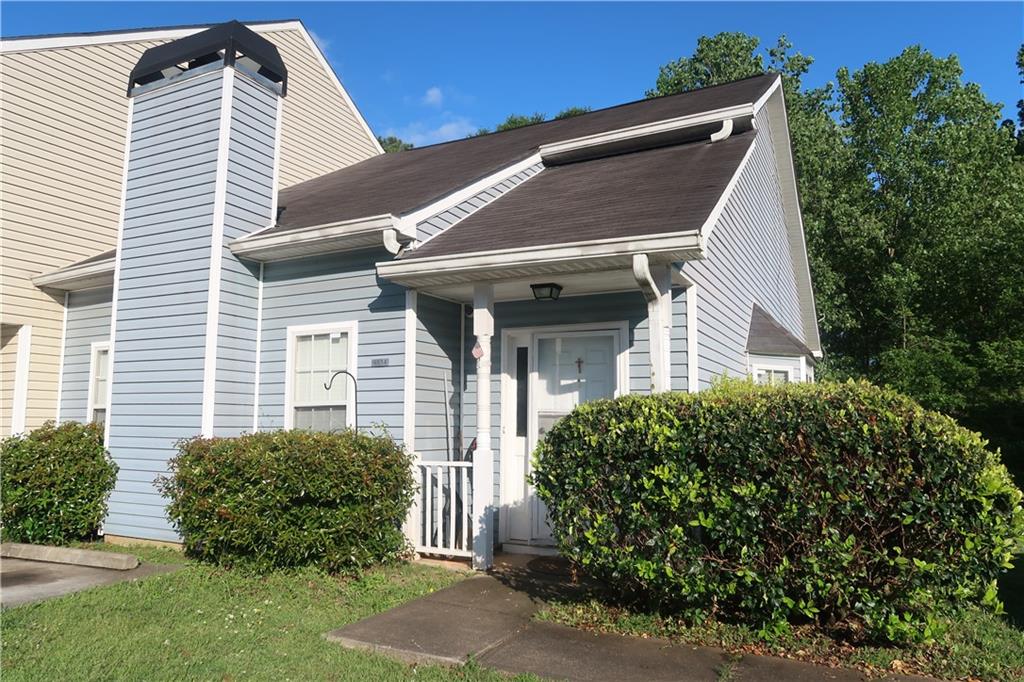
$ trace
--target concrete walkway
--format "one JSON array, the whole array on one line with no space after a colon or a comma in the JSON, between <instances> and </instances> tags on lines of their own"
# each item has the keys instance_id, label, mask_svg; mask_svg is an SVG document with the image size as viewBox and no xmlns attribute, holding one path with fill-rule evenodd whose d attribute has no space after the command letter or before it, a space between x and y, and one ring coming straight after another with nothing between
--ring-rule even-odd
<instances>
[{"instance_id":1,"label":"concrete walkway","mask_svg":"<svg viewBox=\"0 0 1024 682\"><path fill-rule=\"evenodd\" d=\"M867 678L855 670L830 668L778 658L752 655L734 656L721 649L673 644L665 640L594 633L531 619L547 600L579 595L585 588L529 570L521 560L499 566L492 574L473 577L446 589L328 633L326 637L347 647L375 651L412 663L461 664L472 658L484 666L511 673L531 673L547 678L597 682L604 681L643 680L652 682L722 680L860 681Z\"/></svg>"},{"instance_id":2,"label":"concrete walkway","mask_svg":"<svg viewBox=\"0 0 1024 682\"><path fill-rule=\"evenodd\" d=\"M129 570L120 570L11 558L3 558L0 562L0 602L3 608L13 607L95 587L177 570L180 566L168 565L143 564Z\"/></svg>"}]
</instances>

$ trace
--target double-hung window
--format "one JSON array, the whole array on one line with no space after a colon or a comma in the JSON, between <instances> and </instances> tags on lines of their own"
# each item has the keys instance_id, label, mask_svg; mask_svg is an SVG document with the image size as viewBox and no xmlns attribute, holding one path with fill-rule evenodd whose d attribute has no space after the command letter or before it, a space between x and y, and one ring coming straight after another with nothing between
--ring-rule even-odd
<instances>
[{"instance_id":1,"label":"double-hung window","mask_svg":"<svg viewBox=\"0 0 1024 682\"><path fill-rule=\"evenodd\" d=\"M771 385L788 383L792 382L790 369L783 369L759 367L755 367L755 376L757 384L771 384Z\"/></svg>"},{"instance_id":2,"label":"double-hung window","mask_svg":"<svg viewBox=\"0 0 1024 682\"><path fill-rule=\"evenodd\" d=\"M87 413L86 421L102 424L106 421L107 414L108 384L110 376L109 349L109 342L96 342L91 344L91 350L89 380Z\"/></svg>"},{"instance_id":3,"label":"double-hung window","mask_svg":"<svg viewBox=\"0 0 1024 682\"><path fill-rule=\"evenodd\" d=\"M333 431L355 426L356 323L339 324L289 328L288 337L286 427L319 431Z\"/></svg>"}]
</instances>

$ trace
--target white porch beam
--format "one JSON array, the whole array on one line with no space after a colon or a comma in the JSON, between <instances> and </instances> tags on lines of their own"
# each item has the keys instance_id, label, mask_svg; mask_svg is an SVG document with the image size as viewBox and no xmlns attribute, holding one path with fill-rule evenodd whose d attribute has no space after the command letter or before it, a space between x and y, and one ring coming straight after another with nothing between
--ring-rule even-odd
<instances>
[{"instance_id":1,"label":"white porch beam","mask_svg":"<svg viewBox=\"0 0 1024 682\"><path fill-rule=\"evenodd\" d=\"M492 284L478 284L474 288L473 331L477 341L472 353L476 359L477 407L476 449L473 455L473 566L478 570L487 570L493 563L494 520L493 515L493 480L494 464L491 443L491 344L494 331L494 289Z\"/></svg>"},{"instance_id":2,"label":"white porch beam","mask_svg":"<svg viewBox=\"0 0 1024 682\"><path fill-rule=\"evenodd\" d=\"M671 267L667 265L651 266L648 254L634 254L633 259L633 274L648 303L648 321L650 340L651 391L656 393L671 390L670 338L672 317L671 312Z\"/></svg>"}]
</instances>

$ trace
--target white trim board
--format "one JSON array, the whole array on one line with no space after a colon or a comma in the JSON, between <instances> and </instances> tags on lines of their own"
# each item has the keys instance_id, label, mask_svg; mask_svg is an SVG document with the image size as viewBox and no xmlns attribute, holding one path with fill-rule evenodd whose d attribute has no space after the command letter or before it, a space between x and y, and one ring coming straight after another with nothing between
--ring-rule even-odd
<instances>
[{"instance_id":1,"label":"white trim board","mask_svg":"<svg viewBox=\"0 0 1024 682\"><path fill-rule=\"evenodd\" d=\"M21 325L17 332L17 342L15 364L15 371L12 394L12 405L10 427L11 435L23 433L26 428L29 374L30 369L32 325Z\"/></svg>"},{"instance_id":2,"label":"white trim board","mask_svg":"<svg viewBox=\"0 0 1024 682\"><path fill-rule=\"evenodd\" d=\"M64 363L66 351L66 346L68 311L70 292L66 291L64 293L60 347L58 361L58 375L55 423L59 425L61 422L61 411L64 377L65 372Z\"/></svg>"},{"instance_id":3,"label":"white trim board","mask_svg":"<svg viewBox=\"0 0 1024 682\"><path fill-rule=\"evenodd\" d=\"M128 99L127 125L122 164L121 195L118 218L117 244L114 256L114 268L110 324L110 347L108 359L111 370L111 379L108 383L107 412L104 428L104 442L110 443L110 433L113 408L112 393L115 373L116 335L122 247L124 235L127 192L127 185L133 124L135 96Z\"/></svg>"},{"instance_id":4,"label":"white trim board","mask_svg":"<svg viewBox=\"0 0 1024 682\"><path fill-rule=\"evenodd\" d=\"M227 180L234 94L234 69L223 69L221 91L219 133L214 195L208 281L208 295L205 330L204 367L201 433L206 438L213 437L216 399L216 374L219 325L221 278L227 193Z\"/></svg>"},{"instance_id":5,"label":"white trim board","mask_svg":"<svg viewBox=\"0 0 1024 682\"><path fill-rule=\"evenodd\" d=\"M301 335L342 333L348 335L348 370L358 383L358 320L344 320L335 322L300 325L291 325L286 328L286 353L285 364L284 429L294 428L294 409L293 400L294 386L295 338ZM347 406L353 409L346 409L346 424L351 428L355 428L358 409L358 392L356 386L353 386ZM347 382L348 377L341 375Z\"/></svg>"},{"instance_id":6,"label":"white trim board","mask_svg":"<svg viewBox=\"0 0 1024 682\"><path fill-rule=\"evenodd\" d=\"M258 274L257 291L257 308L255 342L254 377L253 404L253 418L252 433L259 432L260 388L262 366L262 343L264 276L264 264L260 263Z\"/></svg>"},{"instance_id":7,"label":"white trim board","mask_svg":"<svg viewBox=\"0 0 1024 682\"><path fill-rule=\"evenodd\" d=\"M405 293L404 345L403 420L403 441L407 450L415 456L416 452L416 375L418 328L418 298L417 291L413 289L407 289Z\"/></svg>"}]
</instances>

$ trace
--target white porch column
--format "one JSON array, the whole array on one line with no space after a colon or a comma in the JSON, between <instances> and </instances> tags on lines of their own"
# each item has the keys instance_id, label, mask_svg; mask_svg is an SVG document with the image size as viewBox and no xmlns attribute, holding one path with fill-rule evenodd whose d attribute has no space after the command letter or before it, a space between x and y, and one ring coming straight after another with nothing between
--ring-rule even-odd
<instances>
[{"instance_id":1,"label":"white porch column","mask_svg":"<svg viewBox=\"0 0 1024 682\"><path fill-rule=\"evenodd\" d=\"M493 284L479 284L474 287L473 331L476 338L473 354L476 359L477 402L476 447L473 458L473 566L478 570L487 570L493 563L493 541L494 537L493 496L494 463L491 442L491 342L494 330L493 297Z\"/></svg>"}]
</instances>

